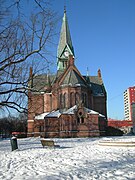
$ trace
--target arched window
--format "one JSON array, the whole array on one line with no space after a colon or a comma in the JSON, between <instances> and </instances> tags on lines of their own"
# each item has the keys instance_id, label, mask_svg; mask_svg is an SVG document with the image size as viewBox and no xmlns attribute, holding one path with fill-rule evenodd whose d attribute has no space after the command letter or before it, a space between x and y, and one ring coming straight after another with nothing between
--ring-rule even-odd
<instances>
[{"instance_id":1,"label":"arched window","mask_svg":"<svg viewBox=\"0 0 135 180\"><path fill-rule=\"evenodd\" d=\"M70 94L70 107L74 106L75 104L75 95L72 91Z\"/></svg>"},{"instance_id":2,"label":"arched window","mask_svg":"<svg viewBox=\"0 0 135 180\"><path fill-rule=\"evenodd\" d=\"M81 117L77 117L77 123L79 124L83 124L84 122L84 117L83 116Z\"/></svg>"},{"instance_id":3,"label":"arched window","mask_svg":"<svg viewBox=\"0 0 135 180\"><path fill-rule=\"evenodd\" d=\"M81 117L81 123L84 123L84 119L85 118Z\"/></svg>"},{"instance_id":4,"label":"arched window","mask_svg":"<svg viewBox=\"0 0 135 180\"><path fill-rule=\"evenodd\" d=\"M77 118L77 122L79 125L80 121L80 118L78 116Z\"/></svg>"},{"instance_id":5,"label":"arched window","mask_svg":"<svg viewBox=\"0 0 135 180\"><path fill-rule=\"evenodd\" d=\"M44 126L40 125L39 128L39 132L44 132Z\"/></svg>"},{"instance_id":6,"label":"arched window","mask_svg":"<svg viewBox=\"0 0 135 180\"><path fill-rule=\"evenodd\" d=\"M82 93L82 102L84 105L84 93Z\"/></svg>"},{"instance_id":7,"label":"arched window","mask_svg":"<svg viewBox=\"0 0 135 180\"><path fill-rule=\"evenodd\" d=\"M82 93L82 101L85 107L86 106L87 108L87 94L86 93Z\"/></svg>"},{"instance_id":8,"label":"arched window","mask_svg":"<svg viewBox=\"0 0 135 180\"><path fill-rule=\"evenodd\" d=\"M63 98L63 107L66 108L67 101L66 94L67 93L64 93Z\"/></svg>"},{"instance_id":9,"label":"arched window","mask_svg":"<svg viewBox=\"0 0 135 180\"><path fill-rule=\"evenodd\" d=\"M84 113L81 111L77 113L77 123L79 124L83 124L84 122Z\"/></svg>"},{"instance_id":10,"label":"arched window","mask_svg":"<svg viewBox=\"0 0 135 180\"><path fill-rule=\"evenodd\" d=\"M77 105L78 104L80 100L78 91L76 94L75 92L75 105Z\"/></svg>"},{"instance_id":11,"label":"arched window","mask_svg":"<svg viewBox=\"0 0 135 180\"><path fill-rule=\"evenodd\" d=\"M62 94L60 94L59 101L59 107L62 108Z\"/></svg>"},{"instance_id":12,"label":"arched window","mask_svg":"<svg viewBox=\"0 0 135 180\"><path fill-rule=\"evenodd\" d=\"M84 104L87 108L87 94L85 92L84 97Z\"/></svg>"}]
</instances>

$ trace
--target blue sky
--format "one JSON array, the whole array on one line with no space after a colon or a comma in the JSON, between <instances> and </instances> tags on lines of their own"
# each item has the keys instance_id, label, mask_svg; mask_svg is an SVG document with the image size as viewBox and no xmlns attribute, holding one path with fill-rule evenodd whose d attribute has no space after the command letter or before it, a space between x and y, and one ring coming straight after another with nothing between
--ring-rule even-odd
<instances>
[{"instance_id":1,"label":"blue sky","mask_svg":"<svg viewBox=\"0 0 135 180\"><path fill-rule=\"evenodd\" d=\"M53 5L54 9L61 15L61 20L63 16L63 11L65 2L66 2L67 16L72 40L75 52L75 62L77 67L82 74L85 75L87 67L89 68L89 75L96 75L99 68L101 69L103 81L107 91L107 99L108 117L118 119L124 119L124 109L123 92L129 87L135 85L135 0L66 0L54 0ZM61 27L61 22L59 24L59 32Z\"/></svg>"},{"instance_id":2,"label":"blue sky","mask_svg":"<svg viewBox=\"0 0 135 180\"><path fill-rule=\"evenodd\" d=\"M88 66L89 71L89 75L93 76L96 75L99 68L101 69L102 76L107 93L107 103L108 117L118 119L124 119L124 108L123 93L127 88L131 86L135 86L135 0L52 0L53 9L59 14L60 20L58 26L58 31L60 34L61 25L63 16L64 8L65 3L66 5L67 15L72 41L74 47L75 55L75 63L81 74L86 75ZM32 6L31 1L24 0L23 5L27 14ZM57 53L57 45L54 51L54 55L58 54ZM59 35L56 39L57 44L59 40ZM56 55L54 60L56 63Z\"/></svg>"}]
</instances>

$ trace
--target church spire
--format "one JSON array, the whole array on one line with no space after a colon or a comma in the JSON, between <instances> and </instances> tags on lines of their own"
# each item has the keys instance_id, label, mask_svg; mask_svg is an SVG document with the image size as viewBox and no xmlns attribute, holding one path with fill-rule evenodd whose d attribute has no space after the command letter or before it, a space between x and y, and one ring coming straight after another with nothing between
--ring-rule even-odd
<instances>
[{"instance_id":1,"label":"church spire","mask_svg":"<svg viewBox=\"0 0 135 180\"><path fill-rule=\"evenodd\" d=\"M66 12L66 7L64 7L64 14L62 24L60 36L57 52L57 69L61 71L64 71L62 70L66 69L68 62L68 57L69 55L73 55L74 57L74 49L73 49L71 37L69 28L68 23Z\"/></svg>"},{"instance_id":2,"label":"church spire","mask_svg":"<svg viewBox=\"0 0 135 180\"><path fill-rule=\"evenodd\" d=\"M64 13L66 13L66 4L64 7Z\"/></svg>"}]
</instances>

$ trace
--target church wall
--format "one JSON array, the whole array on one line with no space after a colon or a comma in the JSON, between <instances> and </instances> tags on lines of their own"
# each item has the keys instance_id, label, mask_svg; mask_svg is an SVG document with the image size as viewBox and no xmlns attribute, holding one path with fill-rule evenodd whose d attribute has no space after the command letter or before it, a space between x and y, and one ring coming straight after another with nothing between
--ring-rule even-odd
<instances>
[{"instance_id":1,"label":"church wall","mask_svg":"<svg viewBox=\"0 0 135 180\"><path fill-rule=\"evenodd\" d=\"M39 135L47 138L62 137L60 138L67 137L91 137L98 136L100 135L99 128L98 114L94 115L96 114L91 115L89 114L84 118L84 122L82 123L78 122L77 117L74 113L74 115L69 115L63 114L59 117L61 118L47 118L44 120L35 120L34 132L34 136L39 136Z\"/></svg>"},{"instance_id":2,"label":"church wall","mask_svg":"<svg viewBox=\"0 0 135 180\"><path fill-rule=\"evenodd\" d=\"M53 91L52 92L52 110L56 110L59 109L58 104L58 91ZM53 88L51 89L53 90Z\"/></svg>"},{"instance_id":3,"label":"church wall","mask_svg":"<svg viewBox=\"0 0 135 180\"><path fill-rule=\"evenodd\" d=\"M44 125L44 120L35 120L34 123L34 137L38 137L39 136L44 137L44 133L45 135L44 130L45 130Z\"/></svg>"},{"instance_id":4,"label":"church wall","mask_svg":"<svg viewBox=\"0 0 135 180\"><path fill-rule=\"evenodd\" d=\"M92 115L88 114L87 116L88 117L84 119L84 123L80 124L78 124L78 129L77 127L78 133L78 137L90 137L99 136L99 128L98 119L98 115Z\"/></svg>"},{"instance_id":5,"label":"church wall","mask_svg":"<svg viewBox=\"0 0 135 180\"><path fill-rule=\"evenodd\" d=\"M59 118L53 118L55 117L51 118L46 118L45 121L45 136L46 138L50 138L51 137L52 138L59 137L59 127L60 129L59 124Z\"/></svg>"},{"instance_id":6,"label":"church wall","mask_svg":"<svg viewBox=\"0 0 135 180\"><path fill-rule=\"evenodd\" d=\"M28 95L28 136L32 136L32 135L34 131L34 119L35 115L43 113L44 109L44 102L43 95L39 94L33 94L29 92Z\"/></svg>"},{"instance_id":7,"label":"church wall","mask_svg":"<svg viewBox=\"0 0 135 180\"><path fill-rule=\"evenodd\" d=\"M44 96L44 112L48 112L52 111L52 94L50 93L45 93Z\"/></svg>"},{"instance_id":8,"label":"church wall","mask_svg":"<svg viewBox=\"0 0 135 180\"><path fill-rule=\"evenodd\" d=\"M106 109L106 100L104 96L94 96L93 99L93 108L92 106L93 110L94 110L106 116L107 116Z\"/></svg>"},{"instance_id":9,"label":"church wall","mask_svg":"<svg viewBox=\"0 0 135 180\"><path fill-rule=\"evenodd\" d=\"M39 136L48 138L52 138L59 137L59 119L57 118L47 118L44 120L35 120L35 126L34 130L35 136Z\"/></svg>"},{"instance_id":10,"label":"church wall","mask_svg":"<svg viewBox=\"0 0 135 180\"><path fill-rule=\"evenodd\" d=\"M89 101L88 96L89 98L88 94L88 90L86 88L78 87L69 87L71 86L59 89L59 106L57 107L62 108L69 108L74 106L75 105L79 104L81 101L84 102L84 106L87 107L88 107L88 103ZM91 100L90 101L91 103Z\"/></svg>"},{"instance_id":11,"label":"church wall","mask_svg":"<svg viewBox=\"0 0 135 180\"><path fill-rule=\"evenodd\" d=\"M104 117L99 117L99 121L98 119L99 123L100 135L103 136L101 135L105 135L105 133L108 123L107 124L107 119L103 118Z\"/></svg>"},{"instance_id":12,"label":"church wall","mask_svg":"<svg viewBox=\"0 0 135 180\"><path fill-rule=\"evenodd\" d=\"M93 96L90 89L89 88L87 94L88 92L88 99L87 108L92 109L93 109Z\"/></svg>"},{"instance_id":13,"label":"church wall","mask_svg":"<svg viewBox=\"0 0 135 180\"><path fill-rule=\"evenodd\" d=\"M34 123L35 125L34 120L28 120L27 129L28 129L27 132L27 137L35 136L34 135Z\"/></svg>"},{"instance_id":14,"label":"church wall","mask_svg":"<svg viewBox=\"0 0 135 180\"><path fill-rule=\"evenodd\" d=\"M34 119L35 113L37 115L43 113L44 111L44 98L42 94L34 94L30 93L28 97L28 102L29 100L28 105L28 119Z\"/></svg>"}]
</instances>

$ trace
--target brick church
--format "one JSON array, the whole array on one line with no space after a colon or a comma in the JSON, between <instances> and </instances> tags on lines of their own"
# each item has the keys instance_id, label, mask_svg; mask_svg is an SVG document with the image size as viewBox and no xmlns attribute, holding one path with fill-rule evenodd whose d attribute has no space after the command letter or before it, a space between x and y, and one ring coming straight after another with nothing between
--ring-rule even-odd
<instances>
[{"instance_id":1,"label":"brick church","mask_svg":"<svg viewBox=\"0 0 135 180\"><path fill-rule=\"evenodd\" d=\"M82 75L79 71L75 65L75 56L69 29L66 12L65 10L64 12L59 42L57 52L57 71L55 75L41 74L37 75L33 75L32 68L30 70L30 79L29 86L35 90L33 90L28 92L28 136L39 136L48 138L59 137L87 137L100 136L105 134L107 123L107 113L106 106L107 96L106 92L102 78L100 68L97 72L97 76Z\"/></svg>"}]
</instances>

